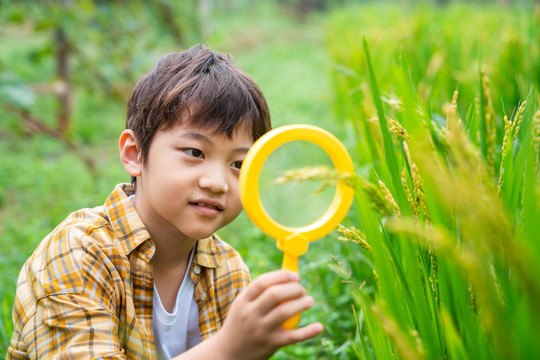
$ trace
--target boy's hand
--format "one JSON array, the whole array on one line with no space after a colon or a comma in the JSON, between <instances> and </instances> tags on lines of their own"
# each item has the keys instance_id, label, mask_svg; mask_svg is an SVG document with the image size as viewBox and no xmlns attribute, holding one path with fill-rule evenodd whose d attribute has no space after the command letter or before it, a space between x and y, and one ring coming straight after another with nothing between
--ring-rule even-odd
<instances>
[{"instance_id":1,"label":"boy's hand","mask_svg":"<svg viewBox=\"0 0 540 360\"><path fill-rule=\"evenodd\" d=\"M290 317L313 306L313 299L306 295L306 291L298 282L298 275L292 271L279 270L261 275L248 286L234 301L222 329L216 335L220 344L220 350L227 354L227 358L236 359L267 359L280 347L303 341L316 336L322 332L323 328L320 323L314 323L301 328L286 330L282 328L282 323Z\"/></svg>"}]
</instances>

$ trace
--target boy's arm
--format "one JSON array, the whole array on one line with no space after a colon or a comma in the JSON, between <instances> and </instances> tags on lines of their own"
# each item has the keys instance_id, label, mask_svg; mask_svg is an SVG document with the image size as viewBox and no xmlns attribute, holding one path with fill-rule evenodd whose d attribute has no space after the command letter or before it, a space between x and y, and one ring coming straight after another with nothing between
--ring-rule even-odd
<instances>
[{"instance_id":1,"label":"boy's arm","mask_svg":"<svg viewBox=\"0 0 540 360\"><path fill-rule=\"evenodd\" d=\"M286 320L293 315L309 308L313 305L313 298L306 296L306 290L298 283L298 275L294 272L279 270L261 275L241 293L237 297L233 303L223 326L216 335L201 343L197 346L173 359L176 360L204 359L209 358L222 360L235 359L256 360L269 358L275 351L281 347L306 340L320 334L323 329L321 323L315 323L301 328L290 330L284 330L281 325Z\"/></svg>"},{"instance_id":2,"label":"boy's arm","mask_svg":"<svg viewBox=\"0 0 540 360\"><path fill-rule=\"evenodd\" d=\"M48 357L93 358L97 356L102 359L125 359L126 356L118 337L117 317L108 310L82 294L69 293L49 296L41 300L37 305L35 313L30 318L24 328L20 329L20 342L24 343L24 357L37 358ZM11 355L6 358L18 358L17 344L12 342Z\"/></svg>"}]
</instances>

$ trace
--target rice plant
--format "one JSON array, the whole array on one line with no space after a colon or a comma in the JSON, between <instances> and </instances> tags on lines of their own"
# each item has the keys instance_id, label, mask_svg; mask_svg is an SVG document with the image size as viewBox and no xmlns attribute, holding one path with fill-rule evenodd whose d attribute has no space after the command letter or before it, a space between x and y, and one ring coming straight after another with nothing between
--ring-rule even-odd
<instances>
[{"instance_id":1,"label":"rice plant","mask_svg":"<svg viewBox=\"0 0 540 360\"><path fill-rule=\"evenodd\" d=\"M404 55L392 69L395 105L384 103L366 39L363 44L373 114L357 117L352 124L354 137L366 141L357 145L353 156L362 167L358 174L348 177L357 190L355 200L358 213L346 227L341 227L342 240L356 242L363 262L373 269L373 278L346 277L353 295L357 332L352 348L359 359L470 359L540 358L540 309L540 281L537 270L540 259L540 183L538 175L540 132L540 114L537 95L533 86L523 101L513 104L514 110L504 117L495 113L488 74L480 69L477 76L478 90L477 99L461 112L458 106L459 92L455 92L439 112L428 109L413 81ZM327 181L343 177L319 171L312 176L323 176ZM499 115L503 120L502 138L496 136Z\"/></svg>"},{"instance_id":2,"label":"rice plant","mask_svg":"<svg viewBox=\"0 0 540 360\"><path fill-rule=\"evenodd\" d=\"M335 111L347 130L349 148L357 166L354 184L356 188L356 206L346 226L341 228L342 239L357 247L357 260L350 259L352 274L346 277L344 288L353 294L357 334L351 346L358 359L491 359L540 358L540 309L540 280L537 273L540 260L540 183L539 171L540 115L536 90L540 84L537 56L539 50L538 21L540 9L531 2L504 8L494 5L480 7L454 2L441 9L425 3L405 9L387 4L369 4L340 10L330 19L327 34L327 45L334 64L332 75L335 92ZM366 267L372 270L372 276L364 277Z\"/></svg>"}]
</instances>

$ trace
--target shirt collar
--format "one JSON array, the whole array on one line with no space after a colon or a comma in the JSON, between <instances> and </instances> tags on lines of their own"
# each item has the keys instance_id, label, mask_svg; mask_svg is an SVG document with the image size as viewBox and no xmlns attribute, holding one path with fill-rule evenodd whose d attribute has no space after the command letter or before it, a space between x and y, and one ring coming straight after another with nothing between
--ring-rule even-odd
<instances>
[{"instance_id":1,"label":"shirt collar","mask_svg":"<svg viewBox=\"0 0 540 360\"><path fill-rule=\"evenodd\" d=\"M214 235L209 238L198 240L196 246L196 250L194 259L194 263L208 268L215 268L220 266L221 262L221 256L216 245L217 237Z\"/></svg>"},{"instance_id":2,"label":"shirt collar","mask_svg":"<svg viewBox=\"0 0 540 360\"><path fill-rule=\"evenodd\" d=\"M132 185L123 183L116 186L105 202L105 207L109 217L112 226L125 254L129 255L132 251L141 246L139 250L145 261L150 263L155 251L155 247L145 226L139 216L133 204L128 197L134 193L134 189Z\"/></svg>"}]
</instances>

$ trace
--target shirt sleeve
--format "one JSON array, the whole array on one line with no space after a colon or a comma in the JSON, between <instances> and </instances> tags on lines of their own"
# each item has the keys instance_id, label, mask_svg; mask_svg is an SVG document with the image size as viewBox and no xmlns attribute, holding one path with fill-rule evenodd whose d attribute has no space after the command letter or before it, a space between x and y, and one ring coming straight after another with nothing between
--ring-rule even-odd
<instances>
[{"instance_id":1,"label":"shirt sleeve","mask_svg":"<svg viewBox=\"0 0 540 360\"><path fill-rule=\"evenodd\" d=\"M126 359L118 337L118 322L116 316L95 302L80 294L60 294L46 297L37 304L35 313L22 330L22 338L27 347L28 355L32 358L83 359Z\"/></svg>"}]
</instances>

